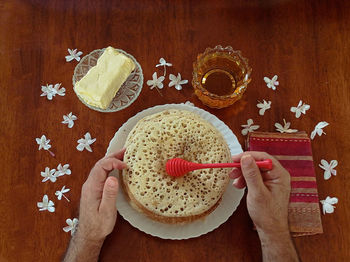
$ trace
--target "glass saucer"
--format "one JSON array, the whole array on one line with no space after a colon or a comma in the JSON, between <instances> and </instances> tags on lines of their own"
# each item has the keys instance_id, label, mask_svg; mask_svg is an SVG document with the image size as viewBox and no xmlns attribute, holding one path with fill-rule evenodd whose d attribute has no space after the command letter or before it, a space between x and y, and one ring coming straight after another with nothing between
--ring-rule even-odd
<instances>
[{"instance_id":1,"label":"glass saucer","mask_svg":"<svg viewBox=\"0 0 350 262\"><path fill-rule=\"evenodd\" d=\"M140 65L133 56L120 49L117 49L118 52L122 53L132 59L135 64L135 68L134 70L123 84L116 94L111 103L107 109L102 109L88 104L75 92L81 102L85 105L91 109L101 112L115 112L123 109L127 107L133 103L137 98L142 90L143 84L143 76L142 69ZM106 48L95 50L83 57L75 68L73 78L72 77L73 86L88 72L90 68L96 65L98 59L103 53Z\"/></svg>"}]
</instances>

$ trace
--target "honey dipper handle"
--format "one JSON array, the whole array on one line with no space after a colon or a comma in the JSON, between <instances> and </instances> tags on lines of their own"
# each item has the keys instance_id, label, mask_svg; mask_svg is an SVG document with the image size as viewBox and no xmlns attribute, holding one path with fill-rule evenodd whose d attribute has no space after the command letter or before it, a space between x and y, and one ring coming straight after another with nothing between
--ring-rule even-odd
<instances>
[{"instance_id":1,"label":"honey dipper handle","mask_svg":"<svg viewBox=\"0 0 350 262\"><path fill-rule=\"evenodd\" d=\"M237 167L241 167L240 163L214 163L212 164L199 164L197 165L198 169L207 168L226 168ZM272 169L272 160L270 159L266 159L262 161L256 161L257 166L261 169L270 170Z\"/></svg>"}]
</instances>

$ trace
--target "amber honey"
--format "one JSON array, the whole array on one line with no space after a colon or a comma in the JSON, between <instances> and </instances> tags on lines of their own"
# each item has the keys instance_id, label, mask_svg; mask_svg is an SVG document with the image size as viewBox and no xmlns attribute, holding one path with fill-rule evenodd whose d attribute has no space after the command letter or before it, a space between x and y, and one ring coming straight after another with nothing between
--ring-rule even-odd
<instances>
[{"instance_id":1,"label":"amber honey","mask_svg":"<svg viewBox=\"0 0 350 262\"><path fill-rule=\"evenodd\" d=\"M210 107L217 108L222 108L231 105L241 98L250 80L251 69L248 65L247 59L242 57L240 51L235 51L230 47L223 48L218 46L213 49L207 48L203 54L198 55L197 60L193 65L194 69L193 74L192 84L195 90L195 93L202 102Z\"/></svg>"},{"instance_id":2,"label":"amber honey","mask_svg":"<svg viewBox=\"0 0 350 262\"><path fill-rule=\"evenodd\" d=\"M229 95L233 93L236 87L236 82L233 76L228 72L224 70L218 69L214 69L209 71L208 71L203 77L201 82L203 87L209 92L220 96Z\"/></svg>"}]
</instances>

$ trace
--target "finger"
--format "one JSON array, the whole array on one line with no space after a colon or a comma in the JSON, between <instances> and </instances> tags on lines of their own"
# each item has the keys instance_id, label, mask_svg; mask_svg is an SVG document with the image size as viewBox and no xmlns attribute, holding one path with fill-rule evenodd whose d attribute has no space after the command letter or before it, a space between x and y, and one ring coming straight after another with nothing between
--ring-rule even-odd
<instances>
[{"instance_id":1,"label":"finger","mask_svg":"<svg viewBox=\"0 0 350 262\"><path fill-rule=\"evenodd\" d=\"M107 174L114 169L122 169L126 167L126 164L120 160L115 158L103 158L97 162L91 171L89 176L87 180L87 183L91 183L92 187L96 188L100 191L102 191L103 187L104 184L107 177Z\"/></svg>"},{"instance_id":2,"label":"finger","mask_svg":"<svg viewBox=\"0 0 350 262\"><path fill-rule=\"evenodd\" d=\"M122 149L111 153L104 157L107 158L116 158L120 160L123 160L124 154L126 150L126 148L124 148Z\"/></svg>"},{"instance_id":3,"label":"finger","mask_svg":"<svg viewBox=\"0 0 350 262\"><path fill-rule=\"evenodd\" d=\"M246 183L243 176L239 176L241 177L236 178L233 183L232 185L239 189L242 189L246 187Z\"/></svg>"},{"instance_id":4,"label":"finger","mask_svg":"<svg viewBox=\"0 0 350 262\"><path fill-rule=\"evenodd\" d=\"M251 155L247 154L241 157L241 168L243 175L243 176L248 187L248 192L254 194L259 194L263 193L266 188L264 185L262 177L259 169L255 162L253 157Z\"/></svg>"},{"instance_id":5,"label":"finger","mask_svg":"<svg viewBox=\"0 0 350 262\"><path fill-rule=\"evenodd\" d=\"M243 175L242 174L242 173L240 169L238 168L233 168L231 172L230 171L229 176L231 179L235 179Z\"/></svg>"},{"instance_id":6,"label":"finger","mask_svg":"<svg viewBox=\"0 0 350 262\"><path fill-rule=\"evenodd\" d=\"M232 160L235 162L240 162L241 158L245 155L250 155L257 161L265 160L266 159L271 158L269 159L274 159L274 157L265 152L251 151L247 151L242 153L241 153L237 155L232 156Z\"/></svg>"},{"instance_id":7,"label":"finger","mask_svg":"<svg viewBox=\"0 0 350 262\"><path fill-rule=\"evenodd\" d=\"M114 177L111 176L107 178L103 188L102 198L100 206L99 211L107 217L115 216L117 211L116 206L117 195L119 186L118 184L118 180Z\"/></svg>"}]
</instances>

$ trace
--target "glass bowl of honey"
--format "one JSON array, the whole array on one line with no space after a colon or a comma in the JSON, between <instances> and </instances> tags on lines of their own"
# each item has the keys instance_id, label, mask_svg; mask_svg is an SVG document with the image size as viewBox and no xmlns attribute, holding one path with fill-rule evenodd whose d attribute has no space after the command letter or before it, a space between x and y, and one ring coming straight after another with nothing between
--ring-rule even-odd
<instances>
[{"instance_id":1,"label":"glass bowl of honey","mask_svg":"<svg viewBox=\"0 0 350 262\"><path fill-rule=\"evenodd\" d=\"M224 48L219 45L214 48L207 48L204 53L198 55L196 60L193 64L192 84L194 88L196 96L202 101L202 103L212 108L222 108L227 107L233 104L241 98L251 80L250 76L252 71L248 64L248 60L242 56L240 51L236 51L230 46Z\"/></svg>"}]
</instances>

